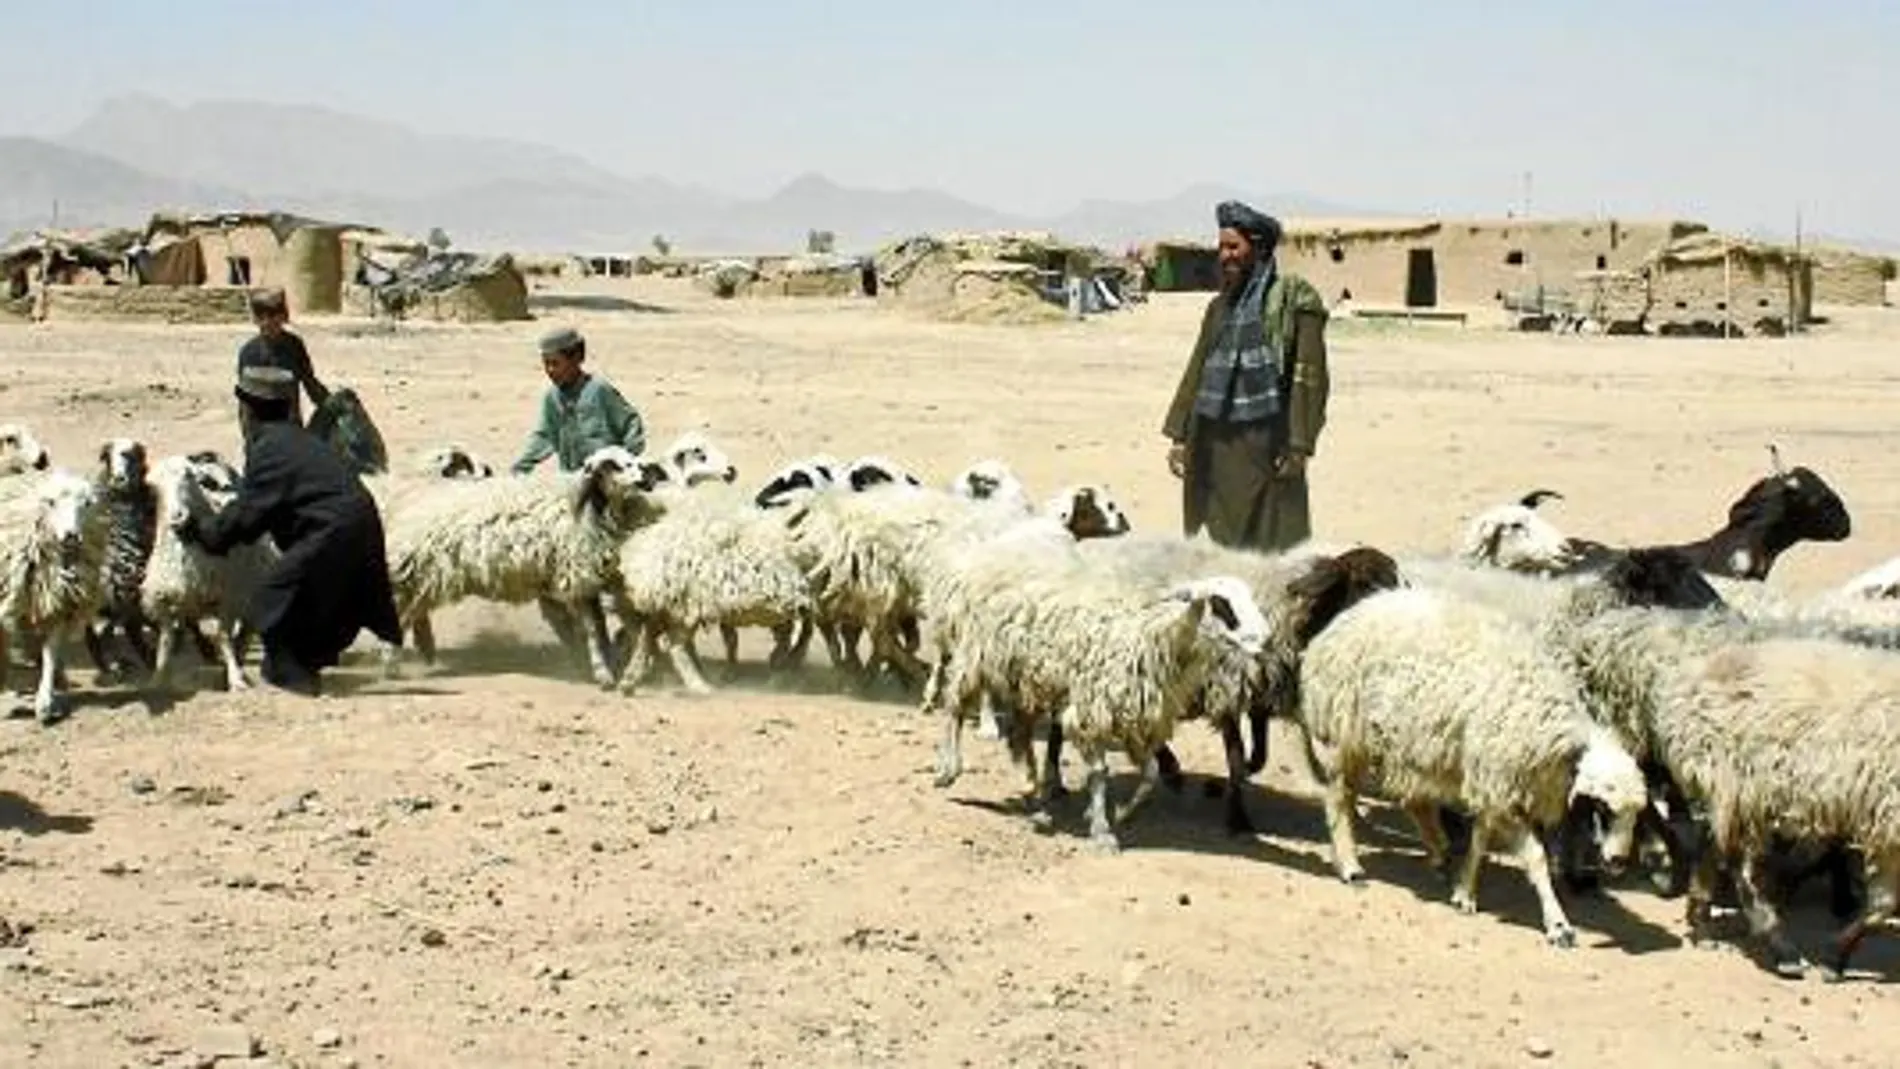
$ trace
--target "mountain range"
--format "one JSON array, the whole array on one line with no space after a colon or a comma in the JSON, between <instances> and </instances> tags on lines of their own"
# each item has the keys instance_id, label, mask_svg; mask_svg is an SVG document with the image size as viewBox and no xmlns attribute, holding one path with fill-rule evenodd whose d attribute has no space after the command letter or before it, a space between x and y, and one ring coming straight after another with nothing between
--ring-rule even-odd
<instances>
[{"instance_id":1,"label":"mountain range","mask_svg":"<svg viewBox=\"0 0 1900 1069\"><path fill-rule=\"evenodd\" d=\"M315 106L215 100L180 106L143 94L110 99L69 132L54 138L0 137L0 235L39 226L140 225L155 210L275 209L421 234L440 226L462 247L550 251L640 251L660 234L681 252L761 252L802 248L809 229L831 230L843 249L863 249L913 233L949 230L1046 229L1076 240L1115 245L1160 237L1208 234L1213 204L1239 196L1283 216L1373 216L1387 214L1298 194L1269 195L1201 184L1162 200L1139 202L1092 200L1046 219L1014 214L931 189L853 189L814 172L799 176L767 197L749 199L653 176L623 176L566 150L521 141L441 135Z\"/></svg>"},{"instance_id":2,"label":"mountain range","mask_svg":"<svg viewBox=\"0 0 1900 1069\"><path fill-rule=\"evenodd\" d=\"M935 189L855 189L816 173L803 174L764 198L744 198L651 175L623 176L571 151L524 141L435 134L324 107L226 100L177 105L143 94L110 98L69 132L49 139L0 136L0 236L39 226L141 225L154 210L276 209L422 235L439 226L462 248L628 253L647 250L656 234L687 253L754 253L801 249L811 228L834 231L842 250L863 250L912 233L952 230L1043 229L1076 240L1114 247L1156 238L1210 235L1213 204L1231 196L1286 217L1376 218L1396 212L1331 202L1311 195L1200 184L1154 201L1087 200L1049 218L1000 211ZM1900 255L1900 243L1810 234L1810 239ZM1758 233L1764 239L1786 241L1786 234Z\"/></svg>"}]
</instances>

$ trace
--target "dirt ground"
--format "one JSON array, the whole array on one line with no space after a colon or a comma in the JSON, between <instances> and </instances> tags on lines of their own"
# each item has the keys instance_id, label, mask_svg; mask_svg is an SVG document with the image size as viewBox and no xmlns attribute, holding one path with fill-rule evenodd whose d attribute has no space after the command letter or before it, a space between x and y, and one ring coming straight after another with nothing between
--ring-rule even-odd
<instances>
[{"instance_id":1,"label":"dirt ground","mask_svg":"<svg viewBox=\"0 0 1900 1069\"><path fill-rule=\"evenodd\" d=\"M565 664L533 610L467 604L438 619L444 663L378 683L367 641L322 701L223 693L209 670L198 694L155 716L132 690L97 690L81 661L75 716L47 730L24 718L0 724L0 1066L198 1065L259 1050L264 1064L325 1066L1193 1064L1288 1066L1692 1065L1697 1066L1900 1066L1896 946L1875 939L1847 983L1776 981L1735 950L1684 946L1680 906L1634 884L1572 904L1583 937L1574 951L1545 946L1528 886L1507 859L1488 868L1475 918L1452 910L1401 819L1370 808L1365 890L1331 877L1320 818L1283 746L1248 798L1265 835L1230 840L1197 780L1139 816L1117 858L1088 852L1078 822L1038 836L1008 809L1018 781L995 743L972 743L972 770L949 792L929 783L934 731L899 694L880 701L840 694L820 653L796 685L768 686L751 636L741 677L715 697L602 695ZM939 480L981 456L1005 457L1038 493L1081 479L1107 481L1141 530L1175 530L1179 508L1157 427L1199 314L1197 297L1166 297L1128 313L1038 329L937 325L852 301L766 299L713 303L676 284L642 282L599 293L543 292L537 322L477 328L300 323L324 378L359 389L399 456L458 439L503 465L517 450L542 386L532 339L555 320L586 331L593 365L645 411L654 442L702 425L727 444L748 480L796 453L891 454ZM1848 542L1792 550L1770 582L1813 591L1900 552L1900 473L1892 465L1900 312L1859 311L1799 340L1713 341L1516 336L1479 327L1336 326L1331 419L1313 469L1317 533L1405 551L1448 550L1471 513L1540 485L1567 495L1545 507L1564 528L1609 540L1689 539L1716 529L1738 492L1767 469L1769 441L1837 486L1854 515ZM86 465L105 436L138 435L158 451L239 447L228 386L243 328L108 327L0 325L0 418L28 421L65 464ZM1214 733L1190 724L1178 743L1191 774L1222 767ZM1810 944L1826 918L1811 902L1796 915Z\"/></svg>"}]
</instances>

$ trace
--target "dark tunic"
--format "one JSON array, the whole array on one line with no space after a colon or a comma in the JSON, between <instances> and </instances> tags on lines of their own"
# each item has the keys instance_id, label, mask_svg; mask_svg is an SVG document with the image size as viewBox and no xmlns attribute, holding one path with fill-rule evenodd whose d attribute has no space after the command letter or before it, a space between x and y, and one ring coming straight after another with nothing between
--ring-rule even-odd
<instances>
[{"instance_id":1,"label":"dark tunic","mask_svg":"<svg viewBox=\"0 0 1900 1069\"><path fill-rule=\"evenodd\" d=\"M313 405L321 405L325 392L315 376L311 359L303 340L297 335L287 330L272 338L259 333L244 343L238 352L237 370L240 375L245 367L268 366L290 371L297 379L300 391L292 398L292 414L299 424L303 423L302 395L309 392Z\"/></svg>"},{"instance_id":2,"label":"dark tunic","mask_svg":"<svg viewBox=\"0 0 1900 1069\"><path fill-rule=\"evenodd\" d=\"M262 583L245 615L268 644L282 647L309 670L330 667L364 627L392 644L401 640L386 560L383 528L373 498L332 450L299 426L275 421L258 425L247 445L244 472L235 501L200 526L199 539L208 551L219 553L269 534L282 555Z\"/></svg>"},{"instance_id":3,"label":"dark tunic","mask_svg":"<svg viewBox=\"0 0 1900 1069\"><path fill-rule=\"evenodd\" d=\"M1285 352L1279 413L1263 422L1239 423L1202 419L1193 410L1208 349L1221 323L1226 294L1216 294L1208 303L1197 340L1163 424L1167 438L1188 445L1188 463L1183 482L1184 532L1191 536L1205 526L1210 539L1224 546L1269 551L1284 549L1312 537L1306 473L1283 475L1274 473L1273 461L1287 451L1312 457L1325 422L1329 383L1324 333L1327 313L1316 291L1300 277L1282 274L1265 293L1268 337L1281 339Z\"/></svg>"}]
</instances>

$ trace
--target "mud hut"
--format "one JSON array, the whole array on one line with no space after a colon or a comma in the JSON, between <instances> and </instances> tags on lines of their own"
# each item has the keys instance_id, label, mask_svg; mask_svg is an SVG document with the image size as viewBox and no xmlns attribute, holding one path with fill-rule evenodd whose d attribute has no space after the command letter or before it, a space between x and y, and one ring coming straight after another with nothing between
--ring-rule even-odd
<instances>
[{"instance_id":1,"label":"mud hut","mask_svg":"<svg viewBox=\"0 0 1900 1069\"><path fill-rule=\"evenodd\" d=\"M1070 279L1107 287L1119 306L1119 293L1131 269L1126 263L1097 249L1072 245L1044 232L1003 232L978 234L920 235L888 245L873 257L875 295L880 302L913 306L939 318L1032 321L1063 317ZM1008 314L1000 306L1011 301L1022 307Z\"/></svg>"},{"instance_id":2,"label":"mud hut","mask_svg":"<svg viewBox=\"0 0 1900 1069\"><path fill-rule=\"evenodd\" d=\"M757 276L743 286L743 292L750 296L845 298L875 294L874 273L866 270L873 263L867 258L822 254L815 254L763 263Z\"/></svg>"},{"instance_id":3,"label":"mud hut","mask_svg":"<svg viewBox=\"0 0 1900 1069\"><path fill-rule=\"evenodd\" d=\"M1644 265L1650 293L1649 326L1656 333L1710 336L1763 334L1777 336L1798 328L1812 319L1814 284L1813 260L1791 249L1706 232L1678 239L1652 253Z\"/></svg>"},{"instance_id":4,"label":"mud hut","mask_svg":"<svg viewBox=\"0 0 1900 1069\"><path fill-rule=\"evenodd\" d=\"M1870 254L1851 249L1823 246L1807 250L1813 255L1814 301L1817 305L1878 306L1887 304L1887 284L1896 278L1896 262L1894 258Z\"/></svg>"},{"instance_id":5,"label":"mud hut","mask_svg":"<svg viewBox=\"0 0 1900 1069\"><path fill-rule=\"evenodd\" d=\"M274 286L283 288L293 314L341 312L349 251L345 246L345 236L371 229L311 219L283 212L229 212L204 215L155 215L147 225L143 241L147 254L140 279L147 285L203 285L251 288Z\"/></svg>"}]
</instances>

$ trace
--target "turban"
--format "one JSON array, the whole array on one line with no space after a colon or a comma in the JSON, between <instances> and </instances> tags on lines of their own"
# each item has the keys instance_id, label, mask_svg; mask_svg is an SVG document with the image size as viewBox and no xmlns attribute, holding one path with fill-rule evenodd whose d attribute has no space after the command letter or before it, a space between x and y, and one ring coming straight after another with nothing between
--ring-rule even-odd
<instances>
[{"instance_id":1,"label":"turban","mask_svg":"<svg viewBox=\"0 0 1900 1069\"><path fill-rule=\"evenodd\" d=\"M1276 219L1239 201L1231 200L1219 203L1216 208L1217 225L1222 229L1232 228L1247 236L1255 246L1258 253L1269 251L1277 245L1282 233L1282 227Z\"/></svg>"}]
</instances>

